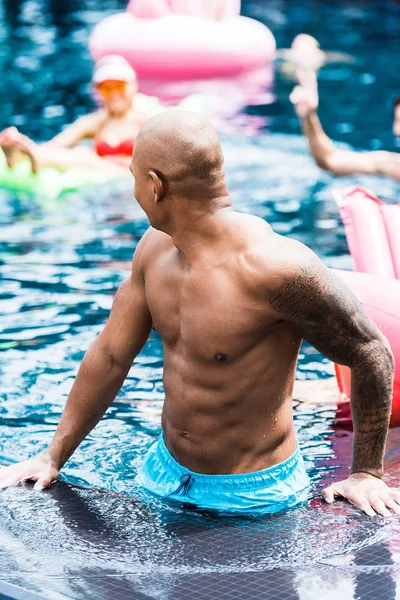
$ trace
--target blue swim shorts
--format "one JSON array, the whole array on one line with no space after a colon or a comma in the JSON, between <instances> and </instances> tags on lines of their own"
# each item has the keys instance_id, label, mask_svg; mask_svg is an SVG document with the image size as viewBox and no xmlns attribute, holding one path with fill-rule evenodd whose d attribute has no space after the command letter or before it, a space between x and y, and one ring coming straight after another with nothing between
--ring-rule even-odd
<instances>
[{"instance_id":1,"label":"blue swim shorts","mask_svg":"<svg viewBox=\"0 0 400 600\"><path fill-rule=\"evenodd\" d=\"M203 509L211 509L226 512L244 513L255 512L263 514L274 513L290 508L306 500L310 489L310 481L306 472L302 456L298 448L291 457L279 464L263 470L249 473L226 475L217 475L201 474L191 471L178 463L168 451L162 434L148 451L137 477L137 482L149 492L165 499L191 504Z\"/></svg>"}]
</instances>

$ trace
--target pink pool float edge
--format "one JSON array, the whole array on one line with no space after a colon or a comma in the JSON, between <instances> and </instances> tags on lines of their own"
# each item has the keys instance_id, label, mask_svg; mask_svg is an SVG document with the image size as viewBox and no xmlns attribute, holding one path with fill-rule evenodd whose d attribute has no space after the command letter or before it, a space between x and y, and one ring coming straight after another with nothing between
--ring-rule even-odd
<instances>
[{"instance_id":1,"label":"pink pool float edge","mask_svg":"<svg viewBox=\"0 0 400 600\"><path fill-rule=\"evenodd\" d=\"M333 191L333 195L338 205L341 217L344 224L346 236L350 252L354 260L356 271L400 279L400 206L396 204L388 204L384 202L371 192L359 186L352 186L347 188Z\"/></svg>"},{"instance_id":2,"label":"pink pool float edge","mask_svg":"<svg viewBox=\"0 0 400 600\"><path fill-rule=\"evenodd\" d=\"M138 17L128 11L107 17L95 27L90 38L89 48L95 60L111 54L121 55L130 63L140 77L146 78L195 79L232 75L268 64L274 56L276 47L274 36L266 26L259 22L243 16L230 16L218 21L188 15L172 13L153 18Z\"/></svg>"},{"instance_id":3,"label":"pink pool float edge","mask_svg":"<svg viewBox=\"0 0 400 600\"><path fill-rule=\"evenodd\" d=\"M347 271L335 271L353 292L368 314L388 340L395 358L395 376L393 396L393 404L391 426L400 426L400 281L393 279L362 273ZM350 395L350 368L340 365L334 365L342 402L338 408L337 419L342 422L350 422L351 418L349 405Z\"/></svg>"},{"instance_id":4,"label":"pink pool float edge","mask_svg":"<svg viewBox=\"0 0 400 600\"><path fill-rule=\"evenodd\" d=\"M400 204L388 204L379 199L375 194L359 186L353 186L339 190L334 190L333 194L338 206L344 224L347 241L357 272L337 272L350 288L389 341L395 358L395 378L393 398L392 426L400 424L400 246ZM350 396L350 373L348 368L335 364L336 375L342 398L346 402L338 409L338 420L351 420L348 404Z\"/></svg>"}]
</instances>

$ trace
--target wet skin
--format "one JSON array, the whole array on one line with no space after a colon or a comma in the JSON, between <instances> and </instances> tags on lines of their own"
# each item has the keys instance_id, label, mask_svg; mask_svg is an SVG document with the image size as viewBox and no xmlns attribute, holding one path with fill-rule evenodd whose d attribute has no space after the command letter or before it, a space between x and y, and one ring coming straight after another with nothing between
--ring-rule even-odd
<instances>
[{"instance_id":1,"label":"wet skin","mask_svg":"<svg viewBox=\"0 0 400 600\"><path fill-rule=\"evenodd\" d=\"M164 349L164 375L165 399L162 422L167 447L179 462L194 471L205 473L240 473L263 469L287 459L293 452L296 444L292 416L292 395L297 357L302 337L306 338L333 359L354 366L353 386L361 386L359 397L360 407L353 403L353 416L357 428L358 412L372 412L368 421L362 425L355 450L354 469L380 474L383 468L382 457L391 402L392 368L391 357L380 334L364 313L351 293L303 245L276 235L266 223L256 217L236 213L230 208L223 208L215 215L221 235L218 242L189 264L165 234L150 229L142 241L136 268L140 274L151 322L162 338ZM383 398L379 406L375 406L377 394Z\"/></svg>"},{"instance_id":2,"label":"wet skin","mask_svg":"<svg viewBox=\"0 0 400 600\"><path fill-rule=\"evenodd\" d=\"M238 214L229 210L224 215L227 238L235 241L223 243L211 253L189 266L174 247L170 237L154 230L148 231L142 253L145 294L154 327L162 338L164 350L164 378L165 398L162 423L166 444L175 458L191 470L204 473L238 473L260 470L287 459L294 451L296 446L292 415L292 394L300 338L270 305L260 286L260 277L255 270L257 261L262 259L257 246L264 236L266 243L266 252L273 250L273 233L267 225L258 219ZM270 262L274 259L271 251Z\"/></svg>"}]
</instances>

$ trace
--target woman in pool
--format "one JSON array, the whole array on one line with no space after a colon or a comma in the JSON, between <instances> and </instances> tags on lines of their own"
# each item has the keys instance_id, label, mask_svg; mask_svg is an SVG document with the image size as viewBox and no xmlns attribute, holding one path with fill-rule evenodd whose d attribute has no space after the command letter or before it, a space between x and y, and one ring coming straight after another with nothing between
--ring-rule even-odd
<instances>
[{"instance_id":1,"label":"woman in pool","mask_svg":"<svg viewBox=\"0 0 400 600\"><path fill-rule=\"evenodd\" d=\"M36 143L13 127L6 129L0 133L0 145L6 156L8 165L12 166L23 155L31 161L33 173L43 166L52 166L62 170L72 167L81 166L99 168L115 169L128 166L133 150L134 139L149 116L135 110L135 97L138 90L136 74L127 61L118 56L109 56L101 59L96 63L92 81L102 106L95 112L78 119L50 141L40 144ZM82 141L92 139L93 147L79 145Z\"/></svg>"}]
</instances>

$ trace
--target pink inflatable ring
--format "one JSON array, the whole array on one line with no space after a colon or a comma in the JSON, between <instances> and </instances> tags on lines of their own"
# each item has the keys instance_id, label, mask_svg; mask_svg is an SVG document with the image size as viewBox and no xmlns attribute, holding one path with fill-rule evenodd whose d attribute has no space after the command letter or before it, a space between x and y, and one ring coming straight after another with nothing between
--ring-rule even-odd
<instances>
[{"instance_id":1,"label":"pink inflatable ring","mask_svg":"<svg viewBox=\"0 0 400 600\"><path fill-rule=\"evenodd\" d=\"M141 16L127 12L114 15L105 19L95 27L90 40L90 50L95 60L108 55L121 55L130 63L140 77L146 78L179 79L205 78L235 74L259 67L271 61L274 55L276 46L274 37L268 28L260 22L241 16L227 16L220 20L213 20L200 17L168 12L156 17L154 11Z\"/></svg>"}]
</instances>

